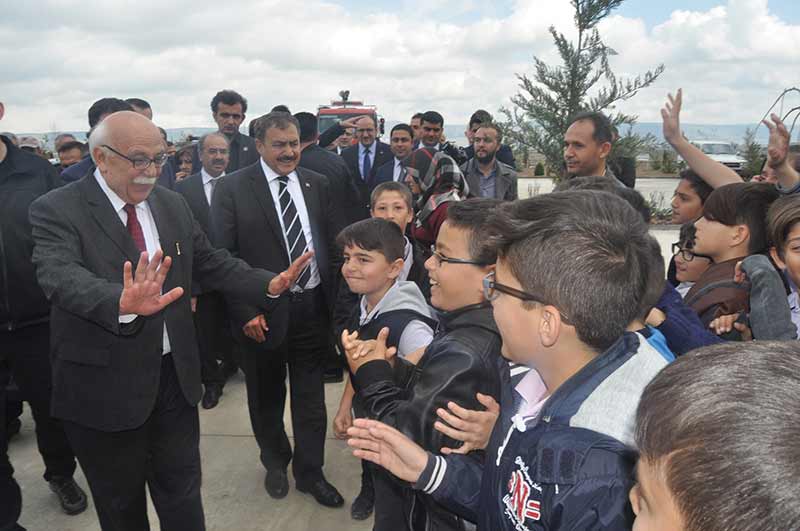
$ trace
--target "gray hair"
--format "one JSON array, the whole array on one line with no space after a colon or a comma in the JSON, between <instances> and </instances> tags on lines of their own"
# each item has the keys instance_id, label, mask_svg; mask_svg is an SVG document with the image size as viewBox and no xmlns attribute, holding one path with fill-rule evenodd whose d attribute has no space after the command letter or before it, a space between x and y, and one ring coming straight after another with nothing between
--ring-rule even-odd
<instances>
[{"instance_id":1,"label":"gray hair","mask_svg":"<svg viewBox=\"0 0 800 531\"><path fill-rule=\"evenodd\" d=\"M97 162L94 152L96 148L108 143L108 138L109 132L105 120L95 126L90 132L88 141L89 147L89 152L95 165Z\"/></svg>"},{"instance_id":2,"label":"gray hair","mask_svg":"<svg viewBox=\"0 0 800 531\"><path fill-rule=\"evenodd\" d=\"M256 119L254 126L254 132L255 138L263 141L268 130L274 128L285 130L291 125L295 127L299 135L300 129L300 125L298 121L293 115L283 112L271 112Z\"/></svg>"},{"instance_id":3,"label":"gray hair","mask_svg":"<svg viewBox=\"0 0 800 531\"><path fill-rule=\"evenodd\" d=\"M199 139L197 144L198 148L198 152L202 152L206 140L211 137L218 137L224 139L228 147L230 146L230 142L226 135L218 131L203 134Z\"/></svg>"}]
</instances>

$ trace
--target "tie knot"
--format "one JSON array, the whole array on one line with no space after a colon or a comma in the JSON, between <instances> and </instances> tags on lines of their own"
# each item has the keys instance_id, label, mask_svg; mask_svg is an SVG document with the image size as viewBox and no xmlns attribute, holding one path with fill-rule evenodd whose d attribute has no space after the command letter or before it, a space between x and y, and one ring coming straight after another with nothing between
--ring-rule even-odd
<instances>
[{"instance_id":1,"label":"tie knot","mask_svg":"<svg viewBox=\"0 0 800 531\"><path fill-rule=\"evenodd\" d=\"M289 180L288 176L284 175L282 175L277 178L280 183L284 185L287 185Z\"/></svg>"},{"instance_id":2,"label":"tie knot","mask_svg":"<svg viewBox=\"0 0 800 531\"><path fill-rule=\"evenodd\" d=\"M135 217L136 213L135 212L135 205L130 204L126 204L123 208L127 215Z\"/></svg>"}]
</instances>

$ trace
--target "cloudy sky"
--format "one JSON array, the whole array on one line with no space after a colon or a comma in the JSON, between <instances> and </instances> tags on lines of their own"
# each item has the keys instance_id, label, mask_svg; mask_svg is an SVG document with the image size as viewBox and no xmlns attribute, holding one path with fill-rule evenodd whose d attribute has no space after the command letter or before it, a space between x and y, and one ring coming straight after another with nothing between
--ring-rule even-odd
<instances>
[{"instance_id":1,"label":"cloudy sky","mask_svg":"<svg viewBox=\"0 0 800 531\"><path fill-rule=\"evenodd\" d=\"M156 122L167 128L212 125L208 103L217 89L232 88L249 98L251 118L282 102L295 111L314 110L346 87L355 98L377 105L388 121L407 120L415 110L439 109L448 123L465 123L472 110L481 107L496 111L516 90L515 73L530 73L534 53L550 63L557 57L547 27L553 25L572 36L572 10L568 0L303 0L231 0L211 3L194 0L54 0L9 2L0 18L0 97L7 109L0 130L35 132L85 129L87 107L100 96L143 97L153 104ZM654 85L620 108L640 115L640 121L657 121L665 94L682 85L686 94L685 123L754 123L783 89L796 83L800 56L800 11L795 0L629 0L600 27L606 42L620 53L612 62L618 74L636 74L663 62L668 70ZM800 95L786 104L800 105Z\"/></svg>"}]
</instances>

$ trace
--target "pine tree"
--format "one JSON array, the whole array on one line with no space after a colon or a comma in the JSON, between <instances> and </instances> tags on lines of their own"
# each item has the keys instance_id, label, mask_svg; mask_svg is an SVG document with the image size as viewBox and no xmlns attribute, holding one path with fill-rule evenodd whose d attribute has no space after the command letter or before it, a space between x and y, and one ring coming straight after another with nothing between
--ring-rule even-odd
<instances>
[{"instance_id":1,"label":"pine tree","mask_svg":"<svg viewBox=\"0 0 800 531\"><path fill-rule=\"evenodd\" d=\"M615 126L629 125L628 131L616 143L612 156L634 156L655 139L650 135L643 137L634 134L629 130L638 117L617 112L611 114L619 102L632 98L637 92L653 83L664 70L663 64L633 79L618 79L609 65L609 57L618 53L603 43L596 26L625 0L570 0L575 12L574 20L577 30L577 40L573 42L553 27L549 28L562 61L559 66L550 66L534 56L535 75L532 79L524 74L516 74L521 90L511 98L513 109L500 109L506 117L505 130L511 141L531 148L543 154L551 168L563 168L562 146L569 119L580 111L605 111ZM595 87L603 80L601 86Z\"/></svg>"}]
</instances>

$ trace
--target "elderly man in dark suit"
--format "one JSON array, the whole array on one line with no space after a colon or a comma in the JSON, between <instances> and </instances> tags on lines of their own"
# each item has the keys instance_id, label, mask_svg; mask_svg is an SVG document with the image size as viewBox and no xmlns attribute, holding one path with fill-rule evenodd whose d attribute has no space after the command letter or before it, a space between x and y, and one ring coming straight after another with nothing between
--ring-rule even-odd
<instances>
[{"instance_id":1,"label":"elderly man in dark suit","mask_svg":"<svg viewBox=\"0 0 800 531\"><path fill-rule=\"evenodd\" d=\"M35 245L33 255L40 285L51 303L53 378L53 414L63 420L65 431L87 478L103 531L139 531L149 529L145 491L147 485L163 530L203 530L205 526L200 491L199 421L196 405L201 395L200 364L188 292L194 278L204 287L239 297L267 312L283 304L281 296L311 256L307 254L280 275L254 269L211 245L181 195L154 185L166 158L164 142L157 128L143 116L127 110L108 116L93 132L89 145L97 168L81 180L48 193L32 204L30 214Z\"/></svg>"},{"instance_id":2,"label":"elderly man in dark suit","mask_svg":"<svg viewBox=\"0 0 800 531\"><path fill-rule=\"evenodd\" d=\"M233 359L234 340L231 334L228 314L223 296L217 291L204 291L196 280L192 286L192 307L201 358L201 376L204 387L204 392L201 404L204 409L211 409L218 405L227 376L239 369ZM209 234L210 205L216 185L224 175L229 161L229 141L222 132L207 133L199 139L197 146L202 166L201 171L177 183L174 190L183 195L196 219L205 233Z\"/></svg>"},{"instance_id":3,"label":"elderly man in dark suit","mask_svg":"<svg viewBox=\"0 0 800 531\"><path fill-rule=\"evenodd\" d=\"M348 224L370 217L369 210L371 183L374 179L378 168L394 158L389 146L377 139L377 128L373 118L369 116L363 116L357 121L356 136L359 143L344 150L341 155L350 170L354 185L358 192L358 203L357 208L348 210L345 220Z\"/></svg>"},{"instance_id":4,"label":"elderly man in dark suit","mask_svg":"<svg viewBox=\"0 0 800 531\"><path fill-rule=\"evenodd\" d=\"M291 460L297 489L312 494L320 504L337 508L343 504L342 496L323 476L324 446L327 419L324 398L323 374L329 342L331 310L336 293L336 280L341 256L335 245L338 217L327 177L297 166L301 156L298 120L286 113L273 112L261 117L255 124L256 145L261 157L259 163L226 176L218 186L212 206L212 239L255 267L282 269L306 249L314 251L315 255L288 295L288 305L275 312L272 320L249 301L241 299L230 301L229 307L234 321L243 331L238 335L244 346L243 367L246 377L249 410L254 433L260 448L262 465L266 468L265 487L271 498L284 498L288 492L287 466ZM293 454L283 423L286 394L285 382L287 366L291 383L291 412L295 445Z\"/></svg>"}]
</instances>

